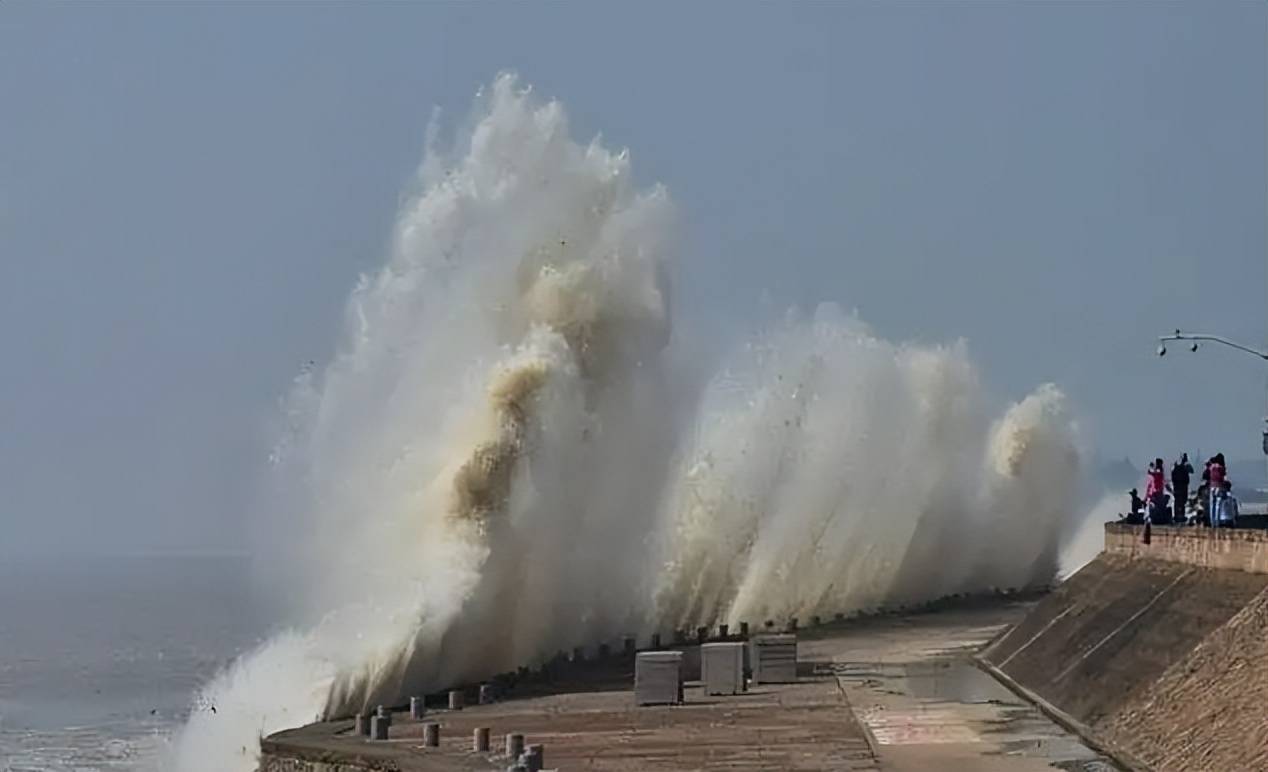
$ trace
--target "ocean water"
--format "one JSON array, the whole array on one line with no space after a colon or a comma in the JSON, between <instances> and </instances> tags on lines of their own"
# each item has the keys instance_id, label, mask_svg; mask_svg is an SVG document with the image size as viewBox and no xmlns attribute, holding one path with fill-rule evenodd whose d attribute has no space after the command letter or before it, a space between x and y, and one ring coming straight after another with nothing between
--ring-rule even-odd
<instances>
[{"instance_id":1,"label":"ocean water","mask_svg":"<svg viewBox=\"0 0 1268 772\"><path fill-rule=\"evenodd\" d=\"M209 711L211 705L194 705L197 687L258 640L263 626L251 600L248 560L238 557L127 557L0 561L0 768L6 772L162 769L173 734L195 709Z\"/></svg>"}]
</instances>

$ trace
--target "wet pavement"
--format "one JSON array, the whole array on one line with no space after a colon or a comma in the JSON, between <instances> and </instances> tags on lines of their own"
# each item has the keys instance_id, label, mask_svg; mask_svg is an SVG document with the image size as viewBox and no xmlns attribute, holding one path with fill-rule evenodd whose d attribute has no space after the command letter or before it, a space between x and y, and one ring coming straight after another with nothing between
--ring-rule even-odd
<instances>
[{"instance_id":1,"label":"wet pavement","mask_svg":"<svg viewBox=\"0 0 1268 772\"><path fill-rule=\"evenodd\" d=\"M1027 608L1021 603L1010 607L960 611L872 621L854 630L849 628L803 643L802 659L818 660L815 670L834 674L858 721L864 726L882 770L1068 770L1082 772L1108 772L1119 768L975 666L970 656L1014 620Z\"/></svg>"}]
</instances>

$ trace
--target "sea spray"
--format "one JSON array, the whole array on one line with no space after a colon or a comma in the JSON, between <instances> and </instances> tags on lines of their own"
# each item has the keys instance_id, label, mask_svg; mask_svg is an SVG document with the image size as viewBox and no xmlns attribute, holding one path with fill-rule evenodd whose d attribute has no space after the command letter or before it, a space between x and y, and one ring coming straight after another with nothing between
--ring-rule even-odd
<instances>
[{"instance_id":1,"label":"sea spray","mask_svg":"<svg viewBox=\"0 0 1268 772\"><path fill-rule=\"evenodd\" d=\"M962 343L943 348L897 346L877 339L862 323L826 305L811 320L791 320L739 351L706 390L693 440L684 449L660 518L663 563L654 619L673 627L830 614L975 590L1029 586L1049 580L1055 569L1055 552L1071 502L1065 494L1077 472L1077 454L1063 397L1053 386L1044 386L992 423L983 393Z\"/></svg>"},{"instance_id":2,"label":"sea spray","mask_svg":"<svg viewBox=\"0 0 1268 772\"><path fill-rule=\"evenodd\" d=\"M432 131L414 195L403 203L387 264L353 289L339 352L328 365L302 374L282 411L286 425L254 531L260 567L289 627L219 675L204 689L174 749L179 770L251 770L259 736L321 716L331 717L546 659L558 650L632 632L870 608L964 591L1042 583L1052 578L1077 466L1072 422L1060 391L1048 385L1003 412L986 397L963 343L932 347L889 343L830 305L806 319L794 315L747 341L714 341L721 365L700 389L683 373L670 313L672 210L666 190L633 187L628 154L572 140L564 111L503 75L478 96L471 120L446 148Z\"/></svg>"}]
</instances>

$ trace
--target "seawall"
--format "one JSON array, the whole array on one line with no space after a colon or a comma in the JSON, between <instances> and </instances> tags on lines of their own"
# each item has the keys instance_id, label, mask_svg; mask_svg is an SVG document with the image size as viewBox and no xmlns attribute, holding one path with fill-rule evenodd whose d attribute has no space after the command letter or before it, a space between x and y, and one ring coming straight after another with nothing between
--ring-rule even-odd
<instances>
[{"instance_id":1,"label":"seawall","mask_svg":"<svg viewBox=\"0 0 1268 772\"><path fill-rule=\"evenodd\" d=\"M1133 558L1145 558L1205 568L1268 574L1268 530L1230 529L1212 529L1189 527L1155 527L1150 529L1149 542L1145 543L1143 527L1110 523L1105 526L1105 553Z\"/></svg>"},{"instance_id":2,"label":"seawall","mask_svg":"<svg viewBox=\"0 0 1268 772\"><path fill-rule=\"evenodd\" d=\"M1144 527L1106 524L1104 552L1048 595L1019 623L980 654L983 664L1131 768L1161 770L1268 770L1268 735L1263 706L1268 695L1268 657L1263 624L1268 615L1268 533L1253 531L1152 527L1146 542Z\"/></svg>"}]
</instances>

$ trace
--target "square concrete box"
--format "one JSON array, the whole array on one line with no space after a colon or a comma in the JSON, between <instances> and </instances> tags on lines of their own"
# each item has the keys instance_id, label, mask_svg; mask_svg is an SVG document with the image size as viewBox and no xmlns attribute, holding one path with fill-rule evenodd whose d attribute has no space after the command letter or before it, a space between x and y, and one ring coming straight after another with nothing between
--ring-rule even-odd
<instances>
[{"instance_id":1,"label":"square concrete box","mask_svg":"<svg viewBox=\"0 0 1268 772\"><path fill-rule=\"evenodd\" d=\"M681 673L682 653L677 651L664 651L662 652L644 652L637 654L635 672L635 697L637 705L666 704L680 704L683 699L683 681Z\"/></svg>"},{"instance_id":2,"label":"square concrete box","mask_svg":"<svg viewBox=\"0 0 1268 772\"><path fill-rule=\"evenodd\" d=\"M682 654L681 676L684 682L698 681L702 678L701 663L701 654L700 645L696 644L676 645L671 650Z\"/></svg>"},{"instance_id":3,"label":"square concrete box","mask_svg":"<svg viewBox=\"0 0 1268 772\"><path fill-rule=\"evenodd\" d=\"M756 636L752 641L752 657L753 677L754 683L791 683L797 681L797 639L795 634L770 634Z\"/></svg>"},{"instance_id":4,"label":"square concrete box","mask_svg":"<svg viewBox=\"0 0 1268 772\"><path fill-rule=\"evenodd\" d=\"M704 643L701 648L702 674L706 695L731 695L745 692L744 663L744 651L745 645L741 642Z\"/></svg>"}]
</instances>

